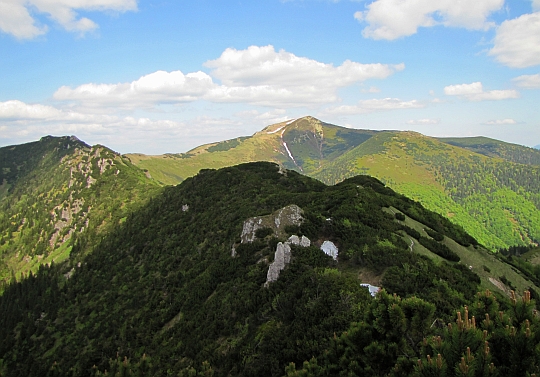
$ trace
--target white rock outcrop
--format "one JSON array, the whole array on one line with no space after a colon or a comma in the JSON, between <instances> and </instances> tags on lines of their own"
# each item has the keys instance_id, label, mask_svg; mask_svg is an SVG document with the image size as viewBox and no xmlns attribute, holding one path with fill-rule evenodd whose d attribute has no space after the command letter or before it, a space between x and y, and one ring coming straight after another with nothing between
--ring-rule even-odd
<instances>
[{"instance_id":1,"label":"white rock outcrop","mask_svg":"<svg viewBox=\"0 0 540 377\"><path fill-rule=\"evenodd\" d=\"M378 292L379 292L381 288L379 287L374 286L370 284L364 283L363 283L359 285L368 288L369 292L372 297L375 297Z\"/></svg>"},{"instance_id":2,"label":"white rock outcrop","mask_svg":"<svg viewBox=\"0 0 540 377\"><path fill-rule=\"evenodd\" d=\"M278 229L285 226L290 225L295 225L299 226L303 220L302 215L302 210L299 206L295 205L290 205L285 207L278 211L276 215L274 220L275 226Z\"/></svg>"},{"instance_id":3,"label":"white rock outcrop","mask_svg":"<svg viewBox=\"0 0 540 377\"><path fill-rule=\"evenodd\" d=\"M304 247L308 247L311 245L311 241L307 237L303 236L301 238L296 235L292 235L285 243L279 242L276 249L274 260L270 265L267 275L267 280L264 287L267 287L272 282L276 281L279 277L281 271L290 263L291 255L291 250L290 245L294 245Z\"/></svg>"},{"instance_id":4,"label":"white rock outcrop","mask_svg":"<svg viewBox=\"0 0 540 377\"><path fill-rule=\"evenodd\" d=\"M284 227L291 225L300 226L303 220L302 215L302 209L296 205L292 204L285 207L269 215L253 217L244 221L241 237L241 243L253 242L256 238L255 233L258 229L265 228L272 228L275 237L283 237L285 234Z\"/></svg>"},{"instance_id":5,"label":"white rock outcrop","mask_svg":"<svg viewBox=\"0 0 540 377\"><path fill-rule=\"evenodd\" d=\"M335 260L337 260L338 254L338 249L334 243L330 241L324 241L320 248L326 254L330 256Z\"/></svg>"},{"instance_id":6,"label":"white rock outcrop","mask_svg":"<svg viewBox=\"0 0 540 377\"><path fill-rule=\"evenodd\" d=\"M301 238L296 235L292 235L288 240L287 243L304 247L309 247L311 244L311 242L307 237L303 236Z\"/></svg>"},{"instance_id":7,"label":"white rock outcrop","mask_svg":"<svg viewBox=\"0 0 540 377\"><path fill-rule=\"evenodd\" d=\"M264 220L260 217L256 217L248 219L244 222L242 231L241 236L241 243L249 243L254 241L256 237L255 234L256 230L263 228L262 224Z\"/></svg>"},{"instance_id":8,"label":"white rock outcrop","mask_svg":"<svg viewBox=\"0 0 540 377\"><path fill-rule=\"evenodd\" d=\"M289 244L285 243L279 242L275 253L274 261L270 264L269 269L267 275L267 280L264 287L268 287L271 282L275 282L279 278L280 272L284 269L286 265L290 263L291 253L291 249Z\"/></svg>"}]
</instances>

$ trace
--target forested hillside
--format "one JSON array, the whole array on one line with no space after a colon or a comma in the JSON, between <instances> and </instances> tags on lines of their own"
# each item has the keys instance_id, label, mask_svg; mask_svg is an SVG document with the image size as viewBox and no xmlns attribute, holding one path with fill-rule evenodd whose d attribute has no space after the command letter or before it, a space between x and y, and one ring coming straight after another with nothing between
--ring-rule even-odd
<instances>
[{"instance_id":1,"label":"forested hillside","mask_svg":"<svg viewBox=\"0 0 540 377\"><path fill-rule=\"evenodd\" d=\"M358 174L367 174L377 177L399 192L420 201L428 208L444 215L463 227L484 245L494 250L515 245L528 245L540 241L540 166L536 165L520 164L497 158L491 158L443 143L417 133L401 132L397 133L381 133L341 156L313 175L328 183L338 182L344 178Z\"/></svg>"},{"instance_id":2,"label":"forested hillside","mask_svg":"<svg viewBox=\"0 0 540 377\"><path fill-rule=\"evenodd\" d=\"M219 168L252 161L271 161L320 180L330 185L357 174L368 174L381 180L397 191L415 199L464 228L484 245L494 251L500 248L537 243L540 239L540 202L538 194L540 170L540 151L530 148L483 137L469 138L430 138L414 132L375 131L347 128L331 125L309 116L295 120L271 125L251 136L201 146L183 154L170 154L159 156L129 155L134 164L148 171L156 180L166 184L175 184L205 168Z\"/></svg>"},{"instance_id":3,"label":"forested hillside","mask_svg":"<svg viewBox=\"0 0 540 377\"><path fill-rule=\"evenodd\" d=\"M72 246L76 240L82 245L93 244L113 227L122 222L130 211L142 205L148 197L157 192L158 186L140 170L120 155L103 146L90 146L74 137L44 137L38 142L0 148L0 287L12 278L38 269L41 264L62 261L68 257Z\"/></svg>"},{"instance_id":4,"label":"forested hillside","mask_svg":"<svg viewBox=\"0 0 540 377\"><path fill-rule=\"evenodd\" d=\"M270 163L253 163L217 170L204 170L175 187L167 187L147 204L131 214L85 254L78 239L67 262L42 267L36 274L8 286L0 300L0 375L5 376L308 376L315 375L382 376L480 375L519 376L540 372L540 341L539 318L532 314L539 287L477 244L463 229L367 176L357 176L331 186ZM385 289L373 299L361 282L381 286ZM336 259L320 249L331 241L339 251ZM277 279L271 280L269 270L282 263ZM507 299L511 288L527 293ZM303 243L293 243L295 234Z\"/></svg>"},{"instance_id":5,"label":"forested hillside","mask_svg":"<svg viewBox=\"0 0 540 377\"><path fill-rule=\"evenodd\" d=\"M485 137L466 137L462 138L437 138L441 141L456 146L458 146L489 157L496 157L504 159L508 161L524 164L536 165L540 165L540 151L536 148L529 148L524 146L508 143Z\"/></svg>"}]
</instances>

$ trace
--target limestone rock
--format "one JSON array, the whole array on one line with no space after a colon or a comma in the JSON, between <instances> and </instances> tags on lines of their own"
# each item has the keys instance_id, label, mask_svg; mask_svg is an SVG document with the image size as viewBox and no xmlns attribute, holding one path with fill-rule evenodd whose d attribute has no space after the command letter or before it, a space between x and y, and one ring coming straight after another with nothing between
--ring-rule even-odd
<instances>
[{"instance_id":1,"label":"limestone rock","mask_svg":"<svg viewBox=\"0 0 540 377\"><path fill-rule=\"evenodd\" d=\"M335 260L337 260L338 253L338 249L334 243L330 241L324 241L320 248L326 254L330 256Z\"/></svg>"},{"instance_id":2,"label":"limestone rock","mask_svg":"<svg viewBox=\"0 0 540 377\"><path fill-rule=\"evenodd\" d=\"M309 247L311 244L311 242L307 237L303 236L301 238L296 235L293 235L288 239L287 243L304 247Z\"/></svg>"},{"instance_id":3,"label":"limestone rock","mask_svg":"<svg viewBox=\"0 0 540 377\"><path fill-rule=\"evenodd\" d=\"M300 243L300 238L296 235L290 235L292 236L288 239L287 243L295 245L299 245Z\"/></svg>"},{"instance_id":4,"label":"limestone rock","mask_svg":"<svg viewBox=\"0 0 540 377\"><path fill-rule=\"evenodd\" d=\"M300 226L303 220L302 216L303 210L296 205L292 204L285 207L275 212L270 215L253 217L248 219L244 222L241 237L241 243L252 242L255 240L255 233L258 229L265 228L270 228L273 230L276 237L281 237L285 236L285 227L291 225Z\"/></svg>"},{"instance_id":5,"label":"limestone rock","mask_svg":"<svg viewBox=\"0 0 540 377\"><path fill-rule=\"evenodd\" d=\"M263 228L263 217L255 217L249 219L244 222L241 237L241 243L249 243L254 241L256 237L255 233L257 229Z\"/></svg>"},{"instance_id":6,"label":"limestone rock","mask_svg":"<svg viewBox=\"0 0 540 377\"><path fill-rule=\"evenodd\" d=\"M290 263L291 254L291 250L290 245L295 245L303 247L310 247L311 241L307 237L303 236L301 238L296 235L292 235L285 243L279 242L276 249L274 261L270 264L267 276L267 280L264 287L268 287L269 284L277 280L281 271L285 268L286 265Z\"/></svg>"},{"instance_id":7,"label":"limestone rock","mask_svg":"<svg viewBox=\"0 0 540 377\"><path fill-rule=\"evenodd\" d=\"M381 289L380 287L377 287L370 284L364 283L359 285L368 288L369 292L372 297L375 297L376 295Z\"/></svg>"},{"instance_id":8,"label":"limestone rock","mask_svg":"<svg viewBox=\"0 0 540 377\"><path fill-rule=\"evenodd\" d=\"M303 220L301 214L302 216L302 209L296 205L289 205L278 211L276 216L274 220L275 226L279 231L286 226L290 225L294 225L299 226Z\"/></svg>"},{"instance_id":9,"label":"limestone rock","mask_svg":"<svg viewBox=\"0 0 540 377\"><path fill-rule=\"evenodd\" d=\"M291 249L289 245L290 244L279 242L276 249L274 261L270 264L265 285L267 287L269 283L277 281L280 273L290 261L291 255Z\"/></svg>"}]
</instances>

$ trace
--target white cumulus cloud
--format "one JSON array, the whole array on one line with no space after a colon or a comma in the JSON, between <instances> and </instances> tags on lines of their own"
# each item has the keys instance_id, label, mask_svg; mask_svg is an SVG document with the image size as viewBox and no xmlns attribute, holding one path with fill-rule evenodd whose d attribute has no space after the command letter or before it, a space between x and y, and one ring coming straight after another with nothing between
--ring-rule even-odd
<instances>
[{"instance_id":1,"label":"white cumulus cloud","mask_svg":"<svg viewBox=\"0 0 540 377\"><path fill-rule=\"evenodd\" d=\"M440 120L438 119L434 119L424 118L422 119L410 120L406 122L406 124L411 125L436 125L440 123Z\"/></svg>"},{"instance_id":2,"label":"white cumulus cloud","mask_svg":"<svg viewBox=\"0 0 540 377\"><path fill-rule=\"evenodd\" d=\"M73 111L66 111L50 106L39 104L28 104L18 100L9 100L11 101L0 102L0 121L32 121L36 120L41 121L59 121L84 122L109 121L111 117L104 115L99 115L85 114Z\"/></svg>"},{"instance_id":3,"label":"white cumulus cloud","mask_svg":"<svg viewBox=\"0 0 540 377\"><path fill-rule=\"evenodd\" d=\"M374 86L369 87L371 88L366 89L362 89L362 92L365 93L380 93L381 91L382 90Z\"/></svg>"},{"instance_id":4,"label":"white cumulus cloud","mask_svg":"<svg viewBox=\"0 0 540 377\"><path fill-rule=\"evenodd\" d=\"M475 82L470 84L463 84L446 86L444 89L444 94L451 96L457 96L462 97L471 101L498 100L518 98L520 93L515 90L498 90L484 91L483 86L481 82Z\"/></svg>"},{"instance_id":5,"label":"white cumulus cloud","mask_svg":"<svg viewBox=\"0 0 540 377\"><path fill-rule=\"evenodd\" d=\"M486 30L496 25L488 20L490 14L502 8L505 0L477 0L473 1L463 0L376 0L367 5L367 10L356 12L354 16L358 21L368 23L362 33L365 38L392 40L415 34L419 27L431 27L437 25L441 25L453 27L461 27L474 30Z\"/></svg>"},{"instance_id":6,"label":"white cumulus cloud","mask_svg":"<svg viewBox=\"0 0 540 377\"><path fill-rule=\"evenodd\" d=\"M323 115L346 115L363 114L378 111L384 111L400 109L408 109L423 108L427 105L419 100L403 101L397 98L385 98L381 99L377 99L363 100L359 101L357 105L344 105L328 108L323 111Z\"/></svg>"},{"instance_id":7,"label":"white cumulus cloud","mask_svg":"<svg viewBox=\"0 0 540 377\"><path fill-rule=\"evenodd\" d=\"M347 60L340 67L297 56L283 50L276 52L273 46L252 46L245 50L226 49L219 58L205 63L211 70L210 75L203 72L198 72L185 74L180 71L169 72L157 71L130 83L106 84L85 84L75 88L65 86L58 89L54 95L55 99L65 101L75 101L90 107L120 107L125 108L150 107L164 103L180 103L201 100L207 100L213 102L241 102L265 106L290 107L335 102L339 100L337 89L370 79L384 79L396 72L404 69L404 64L391 65L378 63L372 64L363 64ZM221 84L215 83L214 78L220 80Z\"/></svg>"},{"instance_id":8,"label":"white cumulus cloud","mask_svg":"<svg viewBox=\"0 0 540 377\"><path fill-rule=\"evenodd\" d=\"M284 109L274 109L262 113L257 110L248 110L239 112L234 115L237 117L249 121L255 121L260 124L265 125L277 123L285 121L291 118L285 114L288 112Z\"/></svg>"},{"instance_id":9,"label":"white cumulus cloud","mask_svg":"<svg viewBox=\"0 0 540 377\"><path fill-rule=\"evenodd\" d=\"M513 125L518 123L513 119L509 118L508 118L505 119L491 120L484 123L484 124L489 125Z\"/></svg>"},{"instance_id":10,"label":"white cumulus cloud","mask_svg":"<svg viewBox=\"0 0 540 377\"><path fill-rule=\"evenodd\" d=\"M540 65L540 12L537 12L529 14L525 14L515 19L504 21L497 29L493 48L489 50L489 55L494 56L496 60L505 65L515 68L523 68L538 65Z\"/></svg>"},{"instance_id":11,"label":"white cumulus cloud","mask_svg":"<svg viewBox=\"0 0 540 377\"><path fill-rule=\"evenodd\" d=\"M42 34L46 33L48 29L47 25L40 25L38 21L34 18L33 13L39 13L44 14L67 30L83 33L97 28L99 26L91 20L85 17L79 17L76 11L102 11L111 10L120 12L137 10L137 0L2 0L0 3L0 30L5 33L10 34L20 39L30 39Z\"/></svg>"},{"instance_id":12,"label":"white cumulus cloud","mask_svg":"<svg viewBox=\"0 0 540 377\"><path fill-rule=\"evenodd\" d=\"M304 57L299 57L285 50L275 51L274 46L251 46L245 50L238 50L231 48L226 49L218 59L206 62L205 66L212 68L212 76L220 80L224 84L231 87L237 86L266 85L285 87L309 85L342 87L374 78L383 79L396 72L404 69L404 64L390 65L377 63L373 64L363 64L347 60L341 65L336 67L332 64L323 63Z\"/></svg>"},{"instance_id":13,"label":"white cumulus cloud","mask_svg":"<svg viewBox=\"0 0 540 377\"><path fill-rule=\"evenodd\" d=\"M135 118L96 114L87 114L39 104L29 104L16 100L0 102L0 143L9 140L34 140L48 134L58 135L75 134L84 139L88 137L92 139L98 136L108 138L110 146L119 145L125 145L125 148L130 148L130 143L139 143L142 147L150 140L160 140L164 142L168 142L167 138L181 138L186 135L207 134L212 132L212 128L199 122L193 130L182 122L164 119L153 120L145 117ZM120 134L124 135L119 141L117 135Z\"/></svg>"},{"instance_id":14,"label":"white cumulus cloud","mask_svg":"<svg viewBox=\"0 0 540 377\"><path fill-rule=\"evenodd\" d=\"M194 101L207 93L216 86L213 82L211 77L202 72L184 74L180 71L167 72L163 71L158 71L142 77L130 83L108 84L84 84L73 89L66 86L59 88L53 95L54 99L65 101L77 101L86 106L93 107L97 106L110 107L125 107L129 108L151 106L156 103L177 103Z\"/></svg>"},{"instance_id":15,"label":"white cumulus cloud","mask_svg":"<svg viewBox=\"0 0 540 377\"><path fill-rule=\"evenodd\" d=\"M231 48L226 49L219 58L205 63L212 70L210 74L215 78L221 81L222 85L213 89L205 98L217 102L248 102L254 104L268 106L288 106L318 104L338 101L337 89L365 81L369 79L384 79L396 72L404 69L404 64L391 65L378 63L370 64L364 64L347 60L338 66L320 62L304 57L299 57L285 50L276 51L272 45L268 46L251 46L244 50L238 50Z\"/></svg>"},{"instance_id":16,"label":"white cumulus cloud","mask_svg":"<svg viewBox=\"0 0 540 377\"><path fill-rule=\"evenodd\" d=\"M527 89L535 89L540 88L540 74L536 74L534 75L524 75L514 78L512 81L519 87Z\"/></svg>"}]
</instances>

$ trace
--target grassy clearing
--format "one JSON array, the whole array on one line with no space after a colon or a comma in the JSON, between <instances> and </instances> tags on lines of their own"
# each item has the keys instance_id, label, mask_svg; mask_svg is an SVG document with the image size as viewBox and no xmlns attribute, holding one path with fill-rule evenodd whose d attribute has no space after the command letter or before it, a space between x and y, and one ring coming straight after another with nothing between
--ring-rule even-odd
<instances>
[{"instance_id":1,"label":"grassy clearing","mask_svg":"<svg viewBox=\"0 0 540 377\"><path fill-rule=\"evenodd\" d=\"M494 279L504 286L501 281L501 277L508 279L515 288L518 294L531 287L539 289L534 283L524 277L513 268L507 264L499 260L495 254L482 247L464 247L446 236L443 242L447 246L460 257L461 261L459 263L466 266L480 276L482 289L488 289L492 291L499 291L505 294L509 293L511 287L503 287L506 289L502 290L489 279ZM444 259L433 253L423 246L419 244L417 240L414 240L413 251L420 254L428 257L437 263L441 263ZM429 228L423 224L407 216L406 215L405 221L401 222L423 234L421 235L428 237L424 229ZM535 249L525 255L528 261L540 262L540 249ZM399 211L395 208L389 207L386 211L390 213L395 213ZM404 234L404 238L410 245L410 236Z\"/></svg>"}]
</instances>

